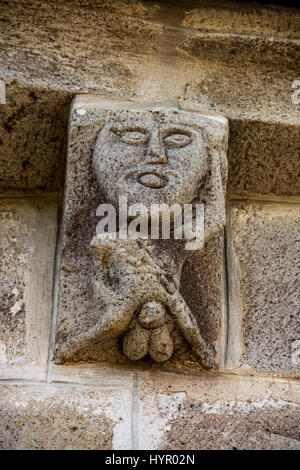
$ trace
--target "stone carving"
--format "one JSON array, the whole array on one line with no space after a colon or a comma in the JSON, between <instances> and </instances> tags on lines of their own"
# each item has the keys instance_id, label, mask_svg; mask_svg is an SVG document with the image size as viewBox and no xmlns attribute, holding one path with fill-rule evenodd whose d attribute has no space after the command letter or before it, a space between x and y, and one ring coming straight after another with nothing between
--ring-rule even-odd
<instances>
[{"instance_id":1,"label":"stone carving","mask_svg":"<svg viewBox=\"0 0 300 470\"><path fill-rule=\"evenodd\" d=\"M141 203L150 210L151 204L204 204L205 209L204 230L204 244L223 227L225 220L224 194L227 174L226 148L227 144L227 124L223 118L204 117L195 112L180 110L174 107L156 105L146 108L129 106L113 110L97 136L92 156L92 171L106 202L111 204L119 211L120 196L126 196L129 205ZM124 354L131 360L138 360L148 355L156 362L167 361L173 354L173 331L179 329L196 354L203 367L214 367L215 350L203 339L196 320L179 290L182 266L192 251L186 249L188 241L184 239L120 239L117 232L115 238L108 238L101 235L94 235L90 243L93 264L92 285L95 304L100 306L97 321L85 331L67 338L56 350L55 357L56 363L68 361L88 345L103 343L113 337L120 338Z\"/></svg>"}]
</instances>

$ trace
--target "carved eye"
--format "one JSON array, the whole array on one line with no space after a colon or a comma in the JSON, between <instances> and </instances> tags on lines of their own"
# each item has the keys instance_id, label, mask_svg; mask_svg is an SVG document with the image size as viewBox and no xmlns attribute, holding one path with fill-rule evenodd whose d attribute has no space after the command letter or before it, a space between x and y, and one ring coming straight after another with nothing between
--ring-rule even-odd
<instances>
[{"instance_id":1,"label":"carved eye","mask_svg":"<svg viewBox=\"0 0 300 470\"><path fill-rule=\"evenodd\" d=\"M125 144L132 145L140 145L146 143L147 139L148 139L147 135L143 132L139 131L129 131L122 134L121 139Z\"/></svg>"},{"instance_id":2,"label":"carved eye","mask_svg":"<svg viewBox=\"0 0 300 470\"><path fill-rule=\"evenodd\" d=\"M183 147L187 145L191 142L191 138L189 135L180 133L175 133L168 136L164 139L164 141L168 146L169 147L176 147L178 148Z\"/></svg>"}]
</instances>

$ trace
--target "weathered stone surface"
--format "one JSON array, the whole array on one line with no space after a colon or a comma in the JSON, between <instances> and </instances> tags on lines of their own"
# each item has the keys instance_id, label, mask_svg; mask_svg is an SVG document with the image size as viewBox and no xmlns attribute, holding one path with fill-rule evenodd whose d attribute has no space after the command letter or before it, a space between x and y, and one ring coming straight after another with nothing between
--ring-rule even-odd
<instances>
[{"instance_id":1,"label":"weathered stone surface","mask_svg":"<svg viewBox=\"0 0 300 470\"><path fill-rule=\"evenodd\" d=\"M133 378L134 370L124 366L123 364L119 365L115 365L109 364L105 365L97 363L80 363L64 365L57 365L51 362L49 369L49 373L48 378L49 382L60 383L67 383L85 385L89 385L97 387L105 387L113 389L122 387L131 390L133 386Z\"/></svg>"},{"instance_id":2,"label":"weathered stone surface","mask_svg":"<svg viewBox=\"0 0 300 470\"><path fill-rule=\"evenodd\" d=\"M300 450L300 433L299 429L300 407L293 404L259 400L255 402L219 402L212 404L191 400L187 400L180 408L175 417L168 422L169 429L166 434L163 449L188 449L199 450L203 449L214 450L220 449L235 450Z\"/></svg>"},{"instance_id":3,"label":"weathered stone surface","mask_svg":"<svg viewBox=\"0 0 300 470\"><path fill-rule=\"evenodd\" d=\"M48 355L52 302L52 293L54 261L56 237L57 199L44 197L46 198L8 199L0 199L0 247L1 251L0 286L1 297L0 308L1 325L0 340L0 378L8 378L24 377L29 378L44 377Z\"/></svg>"},{"instance_id":4,"label":"weathered stone surface","mask_svg":"<svg viewBox=\"0 0 300 470\"><path fill-rule=\"evenodd\" d=\"M286 196L300 196L300 160L299 156L300 140L300 132L299 125L288 126L288 125L277 126L273 123L265 122L231 120L230 125L228 159L229 165L227 193L251 193L270 194Z\"/></svg>"},{"instance_id":5,"label":"weathered stone surface","mask_svg":"<svg viewBox=\"0 0 300 470\"><path fill-rule=\"evenodd\" d=\"M223 230L213 236L207 243L204 250L195 251L187 260L183 267L181 278L180 290L184 298L196 319L200 329L201 333L206 341L213 346L217 353L218 363L222 362L222 344L225 325L222 320L224 312L223 307L224 298L223 291Z\"/></svg>"},{"instance_id":6,"label":"weathered stone surface","mask_svg":"<svg viewBox=\"0 0 300 470\"><path fill-rule=\"evenodd\" d=\"M268 35L287 38L299 38L300 13L298 9L290 7L289 2L284 2L285 9L275 5L263 5L257 2L238 2L234 0L227 0L225 5L222 0L205 0L201 1L193 0L182 2L174 2L166 0L146 1L132 0L124 2L123 0L105 0L100 3L96 0L85 0L83 4L82 0L53 0L53 3L60 4L64 3L76 7L83 7L90 9L102 10L125 16L134 16L141 19L164 23L170 26L178 27L183 26L203 32L222 32L240 34Z\"/></svg>"},{"instance_id":7,"label":"weathered stone surface","mask_svg":"<svg viewBox=\"0 0 300 470\"><path fill-rule=\"evenodd\" d=\"M114 390L106 391L96 390L89 387L82 388L47 385L32 386L26 385L20 386L14 385L10 386L0 385L0 449L10 449L73 450L93 449L98 450L131 448L131 420L130 416L131 406L130 396L124 388L122 392Z\"/></svg>"},{"instance_id":8,"label":"weathered stone surface","mask_svg":"<svg viewBox=\"0 0 300 470\"><path fill-rule=\"evenodd\" d=\"M287 8L283 9L275 5L263 5L258 2L238 2L229 0L225 3L221 1L205 1L200 4L196 1L193 9L193 2L189 3L192 9L186 12L186 16L183 25L204 32L208 31L233 33L238 34L251 34L267 36L298 38L300 37L299 31L300 19L299 11L295 8ZM286 1L285 6L289 6Z\"/></svg>"},{"instance_id":9,"label":"weathered stone surface","mask_svg":"<svg viewBox=\"0 0 300 470\"><path fill-rule=\"evenodd\" d=\"M198 108L203 112L219 113L228 117L231 127L229 155L230 173L229 190L300 196L299 169L299 133L300 107L292 102L292 82L298 77L299 63L299 10L287 8L230 2L230 7L221 2L207 3L189 2L189 4L161 2L67 1L48 2L11 0L1 3L0 58L0 79L6 81L10 104L1 106L0 112L12 133L4 133L3 160L5 164L4 181L0 181L0 189L36 190L61 188L65 157L63 138L66 134L66 105L74 93L96 93L116 99L126 99L143 102L178 98L184 107ZM13 80L27 88L16 90ZM270 166L266 167L264 160L266 154ZM40 129L36 135L37 122Z\"/></svg>"},{"instance_id":10,"label":"weathered stone surface","mask_svg":"<svg viewBox=\"0 0 300 470\"><path fill-rule=\"evenodd\" d=\"M203 89L197 100L204 110L209 102L217 109L221 102L227 103L225 115L232 108L243 114L243 106L238 105L241 98L247 109L261 110L259 116L269 111L268 120L279 118L289 123L299 115L299 109L290 102L291 82L295 79L298 68L299 46L296 40L298 36L299 10L234 4L229 8L223 4L203 5L196 4L169 6L168 2L143 5L143 2L83 2L60 2L56 5L41 1L26 1L20 2L11 0L4 3L1 11L4 25L3 46L1 52L2 78L6 80L17 79L24 83L72 92L100 93L115 97L148 100L175 99L186 94L191 98L188 90L198 86ZM32 56L33 62L30 68L26 65ZM28 16L35 19L31 22L26 21Z\"/></svg>"},{"instance_id":11,"label":"weathered stone surface","mask_svg":"<svg viewBox=\"0 0 300 470\"><path fill-rule=\"evenodd\" d=\"M300 244L299 234L300 220L299 205L235 202L230 209L228 229L229 308L228 367L251 368L258 371L271 371L286 375L298 373L300 368L299 355L295 349L300 340L299 307L300 281L297 268L299 262Z\"/></svg>"},{"instance_id":12,"label":"weathered stone surface","mask_svg":"<svg viewBox=\"0 0 300 470\"><path fill-rule=\"evenodd\" d=\"M139 373L138 437L138 449L176 449L180 450L215 449L300 449L300 437L299 418L300 414L299 397L299 383L277 382L261 378L230 376L223 374L208 374L197 376L176 376L172 374L151 374Z\"/></svg>"},{"instance_id":13,"label":"weathered stone surface","mask_svg":"<svg viewBox=\"0 0 300 470\"><path fill-rule=\"evenodd\" d=\"M0 183L0 192L28 191L33 192L60 190L63 185L65 154L66 156L66 139L68 112L70 97L68 93L19 86L15 83L10 83L6 88L6 104L0 106L0 164L1 168Z\"/></svg>"},{"instance_id":14,"label":"weathered stone surface","mask_svg":"<svg viewBox=\"0 0 300 470\"><path fill-rule=\"evenodd\" d=\"M58 90L63 90L77 93L81 91L113 94L119 88L118 97L122 96L135 86L136 76L142 72L142 66L135 60L140 50L146 56L152 53L163 32L163 27L155 24L145 24L143 20L114 14L106 11L78 8L68 4L54 5L44 1L27 1L19 2L11 0L1 5L1 12L3 28L1 38L1 68L5 81L17 78L23 83ZM133 63L137 74L132 74ZM145 25L148 32L145 36ZM28 16L33 20L28 22Z\"/></svg>"},{"instance_id":15,"label":"weathered stone surface","mask_svg":"<svg viewBox=\"0 0 300 470\"><path fill-rule=\"evenodd\" d=\"M141 105L123 102L113 102L90 96L78 96L72 105L65 208L63 250L60 271L60 285L55 358L57 363L82 359L121 359L120 353L116 353L118 337L130 330L123 343L127 358L139 360L148 352L153 359L160 362L168 360L180 342L180 334L192 346L196 355L205 367L213 366L214 349L221 323L221 310L220 306L222 257L219 250L213 267L204 258L215 257L211 249L217 242L222 250L221 238L211 239L221 231L224 221L224 192L226 181L226 120L179 109L174 103ZM185 282L181 284L179 291L181 268L190 253L188 240L158 240L108 239L99 234L93 237L96 228L95 213L99 203L112 203L116 211L121 210L119 196L127 197L128 208L135 203L142 203L150 218L150 204L172 204L201 203L205 206L204 237L207 242L204 249L200 248L204 269L194 270L195 290L200 290L195 299L191 299L191 288L184 294ZM139 325L139 311L143 305L153 301L164 306L174 321L170 323L166 317L163 325L158 325L155 331L145 331L152 326ZM207 308L209 289L208 284L215 281L219 284L211 289L215 297L211 308ZM209 343L203 339L197 322L204 324ZM200 259L191 255L188 263L191 267ZM153 187L151 178L154 174L159 183ZM195 312L189 309L189 303L198 308ZM110 227L109 231L118 232L118 226ZM198 305L202 295L205 305ZM108 351L103 358L102 347ZM141 176L150 178L141 181Z\"/></svg>"},{"instance_id":16,"label":"weathered stone surface","mask_svg":"<svg viewBox=\"0 0 300 470\"><path fill-rule=\"evenodd\" d=\"M1 79L0 82L0 104L5 104L6 102L6 88L5 84Z\"/></svg>"},{"instance_id":17,"label":"weathered stone surface","mask_svg":"<svg viewBox=\"0 0 300 470\"><path fill-rule=\"evenodd\" d=\"M300 134L299 124L300 120L300 107L292 102L292 84L295 79L295 71L287 70L284 79L278 76L278 72L268 66L258 65L254 68L241 63L233 65L218 62L205 69L202 77L186 85L185 93L181 101L184 106L197 107L202 110L219 113L229 118L229 137L228 158L229 168L227 192L270 194L288 196L300 196L300 161L299 156Z\"/></svg>"}]
</instances>

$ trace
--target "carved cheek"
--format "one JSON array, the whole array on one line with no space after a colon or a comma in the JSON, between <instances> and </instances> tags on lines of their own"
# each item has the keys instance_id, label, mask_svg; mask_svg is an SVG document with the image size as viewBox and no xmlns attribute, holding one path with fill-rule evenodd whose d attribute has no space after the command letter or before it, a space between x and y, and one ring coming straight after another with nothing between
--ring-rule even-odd
<instances>
[{"instance_id":1,"label":"carved cheek","mask_svg":"<svg viewBox=\"0 0 300 470\"><path fill-rule=\"evenodd\" d=\"M109 154L109 158L117 159L120 167L128 168L139 163L144 160L146 149L144 146L133 146L127 145L121 142L111 145Z\"/></svg>"}]
</instances>

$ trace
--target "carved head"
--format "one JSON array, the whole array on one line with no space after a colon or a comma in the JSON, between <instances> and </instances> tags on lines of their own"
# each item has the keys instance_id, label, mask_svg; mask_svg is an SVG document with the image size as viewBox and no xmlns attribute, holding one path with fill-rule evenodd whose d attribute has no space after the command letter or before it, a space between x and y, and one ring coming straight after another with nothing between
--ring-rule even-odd
<instances>
[{"instance_id":1,"label":"carved head","mask_svg":"<svg viewBox=\"0 0 300 470\"><path fill-rule=\"evenodd\" d=\"M217 155L220 149L224 152L225 147L224 142L225 129L218 128L213 137L213 148L209 139L207 120L197 113L165 107L149 109L124 109L112 112L107 122L99 133L93 155L93 168L99 184L103 191L107 201L118 207L119 196L127 196L128 204L142 203L149 208L151 204L156 203L160 204L165 203L170 205L174 203L185 204L199 199L201 190L205 190L204 201L209 207L210 199L215 207L220 200L222 205L221 212L224 212L224 185L226 178L226 168L221 169L222 156ZM214 218L214 210L210 210L210 217ZM222 162L226 165L226 154ZM215 216L219 219L219 214Z\"/></svg>"},{"instance_id":2,"label":"carved head","mask_svg":"<svg viewBox=\"0 0 300 470\"><path fill-rule=\"evenodd\" d=\"M207 169L207 157L201 129L189 122L182 112L161 110L155 111L134 112L128 111L122 114L122 119L108 122L99 134L97 141L93 159L95 173L108 201L117 205L119 195L126 195L129 204L140 202L146 205L153 203L188 203L194 198L200 180L206 177Z\"/></svg>"}]
</instances>

